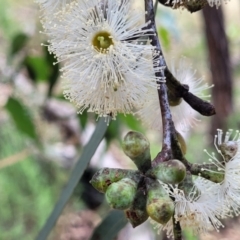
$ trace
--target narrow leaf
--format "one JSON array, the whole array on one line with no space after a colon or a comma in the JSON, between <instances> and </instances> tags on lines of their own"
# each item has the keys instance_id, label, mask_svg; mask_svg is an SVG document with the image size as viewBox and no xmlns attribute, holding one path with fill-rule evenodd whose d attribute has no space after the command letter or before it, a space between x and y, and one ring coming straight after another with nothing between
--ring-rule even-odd
<instances>
[{"instance_id":1,"label":"narrow leaf","mask_svg":"<svg viewBox=\"0 0 240 240\"><path fill-rule=\"evenodd\" d=\"M85 111L82 112L84 113L78 114L79 121L82 128L85 129L86 126L88 121L88 113L86 109Z\"/></svg>"},{"instance_id":2,"label":"narrow leaf","mask_svg":"<svg viewBox=\"0 0 240 240\"><path fill-rule=\"evenodd\" d=\"M47 96L50 97L52 96L52 93L55 86L59 78L60 72L60 68L59 63L54 63L57 61L52 53L51 55L46 47L44 48L45 52L45 56L47 61L50 68L50 74L48 80L49 84Z\"/></svg>"},{"instance_id":3,"label":"narrow leaf","mask_svg":"<svg viewBox=\"0 0 240 240\"><path fill-rule=\"evenodd\" d=\"M118 233L128 222L125 216L124 211L114 210L113 210L109 212L109 213L105 218L96 228L90 240L111 240L115 238Z\"/></svg>"},{"instance_id":4,"label":"narrow leaf","mask_svg":"<svg viewBox=\"0 0 240 240\"><path fill-rule=\"evenodd\" d=\"M11 43L10 51L10 55L12 56L16 54L23 49L26 45L29 38L26 34L22 33L17 33L19 34L15 35Z\"/></svg>"},{"instance_id":5,"label":"narrow leaf","mask_svg":"<svg viewBox=\"0 0 240 240\"><path fill-rule=\"evenodd\" d=\"M35 82L42 80L47 80L49 76L49 67L47 62L43 57L35 56L27 56L24 61L23 63L27 69L30 77Z\"/></svg>"},{"instance_id":6,"label":"narrow leaf","mask_svg":"<svg viewBox=\"0 0 240 240\"><path fill-rule=\"evenodd\" d=\"M103 117L98 123L94 132L90 140L86 146L84 148L81 156L75 166L73 171L72 172L69 180L64 190L63 190L58 202L56 204L53 211L40 232L36 239L37 240L46 240L47 238L54 226L64 207L68 201L82 176L98 146L100 143L107 129L107 124L104 119Z\"/></svg>"},{"instance_id":7,"label":"narrow leaf","mask_svg":"<svg viewBox=\"0 0 240 240\"><path fill-rule=\"evenodd\" d=\"M33 139L37 139L37 135L34 123L33 122L30 114L27 108L20 102L17 99L10 97L8 100L7 104L5 106L6 110L8 111L12 118L18 130L25 134L29 137Z\"/></svg>"}]
</instances>

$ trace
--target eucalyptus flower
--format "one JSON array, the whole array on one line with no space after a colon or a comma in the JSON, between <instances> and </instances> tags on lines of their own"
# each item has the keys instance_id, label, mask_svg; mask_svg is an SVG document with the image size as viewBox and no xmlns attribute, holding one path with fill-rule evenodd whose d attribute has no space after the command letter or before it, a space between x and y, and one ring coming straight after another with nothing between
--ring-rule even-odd
<instances>
[{"instance_id":1,"label":"eucalyptus flower","mask_svg":"<svg viewBox=\"0 0 240 240\"><path fill-rule=\"evenodd\" d=\"M223 213L222 205L218 201L215 202L212 197L214 194L212 186L216 184L199 177L194 181L194 186L187 191L187 192L180 189L179 190L177 186L165 185L165 189L174 200L175 207L175 211L174 218L176 222L179 222L182 229L186 229L192 231L194 235L198 235L202 233L205 233L210 230L214 230L219 231L219 228L224 226L219 219L220 219ZM151 221L157 227L159 232L164 230L169 237L173 237L173 221L172 219L164 225L157 224Z\"/></svg>"},{"instance_id":2,"label":"eucalyptus flower","mask_svg":"<svg viewBox=\"0 0 240 240\"><path fill-rule=\"evenodd\" d=\"M230 1L231 0L207 0L210 6L213 7L215 4L217 8L223 3L226 3Z\"/></svg>"},{"instance_id":3,"label":"eucalyptus flower","mask_svg":"<svg viewBox=\"0 0 240 240\"><path fill-rule=\"evenodd\" d=\"M174 77L181 83L189 86L189 91L195 95L199 97L204 99L208 99L210 95L206 95L202 92L211 87L206 83L203 82L203 79L196 76L196 72L189 63L183 56L179 62L178 66L172 65L171 67L171 71ZM158 94L156 89L149 89L149 91L145 97L146 99L144 104L142 108L135 113L145 125L152 129L161 130L162 125ZM176 103L171 104L170 100L170 106L172 117L178 131L183 131L187 130L191 127L195 126L200 120L196 118L197 112L187 103L182 99L178 99L180 100Z\"/></svg>"},{"instance_id":4,"label":"eucalyptus flower","mask_svg":"<svg viewBox=\"0 0 240 240\"><path fill-rule=\"evenodd\" d=\"M144 100L142 98L146 93L149 88L157 89L158 82L162 80L155 77L155 72L160 70L157 66L158 61L157 56L158 54L153 47L149 44L148 36L154 32L148 27L149 23L141 24L139 23L144 15L142 12L131 10L131 1L125 0L81 0L73 1L64 11L60 11L49 21L43 20L43 25L46 33L50 39L48 47L50 52L53 52L57 58L57 62L65 62L62 70L65 81L64 86L64 96L76 105L80 114L86 109L91 112L95 112L100 116L106 117L110 114L114 119L118 113L128 114L133 112L133 109L142 105Z\"/></svg>"},{"instance_id":5,"label":"eucalyptus flower","mask_svg":"<svg viewBox=\"0 0 240 240\"><path fill-rule=\"evenodd\" d=\"M205 150L209 157L210 157L209 161L218 167L216 171L224 173L224 177L223 181L217 184L217 188L216 201L220 202L225 207L229 207L229 215L239 215L240 213L240 169L240 140L239 131L236 131L235 136L231 137L234 130L230 130L225 133L224 141L223 138L223 131L218 128L218 133L215 137L215 142L214 140L215 147L217 151L220 155L220 159L213 153L209 153ZM205 167L204 170L208 170Z\"/></svg>"},{"instance_id":6,"label":"eucalyptus flower","mask_svg":"<svg viewBox=\"0 0 240 240\"><path fill-rule=\"evenodd\" d=\"M39 4L41 8L42 12L44 16L50 16L50 15L55 13L55 14L59 11L65 9L67 5L68 4L72 1L70 0L35 0L35 2Z\"/></svg>"}]
</instances>

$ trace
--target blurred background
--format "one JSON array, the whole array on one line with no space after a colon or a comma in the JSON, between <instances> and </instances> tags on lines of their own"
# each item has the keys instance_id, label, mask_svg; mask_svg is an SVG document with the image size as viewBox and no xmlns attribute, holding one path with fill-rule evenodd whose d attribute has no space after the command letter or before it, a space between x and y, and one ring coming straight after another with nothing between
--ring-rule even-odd
<instances>
[{"instance_id":1,"label":"blurred background","mask_svg":"<svg viewBox=\"0 0 240 240\"><path fill-rule=\"evenodd\" d=\"M69 178L71 172L82 151L83 147L89 139L96 124L96 115L85 112L81 115L77 115L74 106L63 98L60 74L59 70L61 66L53 64L54 58L41 43L47 43L46 35L38 33L42 30L40 22L38 6L30 0L0 0L0 184L0 240L14 240L19 239L30 240L34 239L51 212L61 192ZM216 85L211 91L212 99L217 111L216 117L209 118L198 116L202 121L199 125L185 134L188 148L187 159L192 162L202 162L207 160L207 156L203 152L204 147L210 150L212 141L216 128L229 129L227 128L240 129L239 110L240 104L240 24L239 20L240 10L240 2L232 0L217 10L213 8L206 8L200 12L192 14L184 10L175 10L159 5L157 15L158 30L166 60L170 66L172 58L187 57L193 64L198 76L203 76L208 83ZM121 139L130 130L140 131L148 137L151 143L151 153L153 159L161 149L161 133L146 128L133 116L123 116L119 115L116 121L111 121L105 137L91 161L89 166L64 210L49 238L51 240L78 240L89 239L93 230L109 210L103 195L95 191L88 182L96 170L103 167L135 168L134 164L124 155L121 149ZM134 229L128 224L118 235L117 240L126 239L132 240L139 239L165 239L165 236L156 234L157 230L148 222ZM187 232L184 233L187 240L204 239L239 239L240 232L238 219L232 219L225 222L226 227L219 233L210 233L201 237L196 237ZM143 1L135 0L137 7L143 8Z\"/></svg>"}]
</instances>

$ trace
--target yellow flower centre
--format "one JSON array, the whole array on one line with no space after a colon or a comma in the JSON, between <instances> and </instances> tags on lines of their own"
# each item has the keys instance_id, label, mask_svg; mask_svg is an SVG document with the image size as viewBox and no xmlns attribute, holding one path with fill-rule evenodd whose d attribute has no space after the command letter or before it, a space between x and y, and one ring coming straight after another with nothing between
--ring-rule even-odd
<instances>
[{"instance_id":1,"label":"yellow flower centre","mask_svg":"<svg viewBox=\"0 0 240 240\"><path fill-rule=\"evenodd\" d=\"M102 53L107 53L108 50L111 45L113 45L113 42L111 34L107 33L109 32L102 31L98 33L93 37L92 42L92 44L96 50Z\"/></svg>"}]
</instances>

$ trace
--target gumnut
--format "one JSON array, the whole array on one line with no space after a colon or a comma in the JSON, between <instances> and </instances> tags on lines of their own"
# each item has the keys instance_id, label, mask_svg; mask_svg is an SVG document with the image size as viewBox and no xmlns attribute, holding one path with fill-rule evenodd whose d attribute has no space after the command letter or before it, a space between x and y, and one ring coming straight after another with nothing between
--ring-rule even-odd
<instances>
[{"instance_id":1,"label":"gumnut","mask_svg":"<svg viewBox=\"0 0 240 240\"><path fill-rule=\"evenodd\" d=\"M129 177L134 178L138 178L138 174L139 175L138 171L133 170L119 169L109 168L105 168L97 171L92 178L90 182L95 189L101 192L105 193L107 189L112 183L117 182L122 179L129 176Z\"/></svg>"},{"instance_id":2,"label":"gumnut","mask_svg":"<svg viewBox=\"0 0 240 240\"><path fill-rule=\"evenodd\" d=\"M182 135L177 131L176 130L177 139L180 145L183 155L185 155L187 151L187 146L185 141Z\"/></svg>"},{"instance_id":3,"label":"gumnut","mask_svg":"<svg viewBox=\"0 0 240 240\"><path fill-rule=\"evenodd\" d=\"M129 178L125 178L117 182L113 183L108 187L105 195L107 201L112 208L122 210L129 209L132 204L137 191L137 183L133 180Z\"/></svg>"},{"instance_id":4,"label":"gumnut","mask_svg":"<svg viewBox=\"0 0 240 240\"><path fill-rule=\"evenodd\" d=\"M171 198L170 198L168 194L161 184L157 181L156 180L148 179L146 186L147 186L147 205L146 209L148 214L152 219L161 224L166 224L174 214L174 204Z\"/></svg>"},{"instance_id":5,"label":"gumnut","mask_svg":"<svg viewBox=\"0 0 240 240\"><path fill-rule=\"evenodd\" d=\"M142 134L138 132L131 131L127 133L127 134L124 138L122 145L124 153L134 162L140 171L145 172L149 169L151 168L151 163L150 148L150 144L147 138Z\"/></svg>"},{"instance_id":6,"label":"gumnut","mask_svg":"<svg viewBox=\"0 0 240 240\"><path fill-rule=\"evenodd\" d=\"M177 184L183 181L186 175L186 168L184 164L178 160L174 159L166 162L163 162L151 169L145 174L153 178L156 178L161 181L168 184Z\"/></svg>"}]
</instances>

